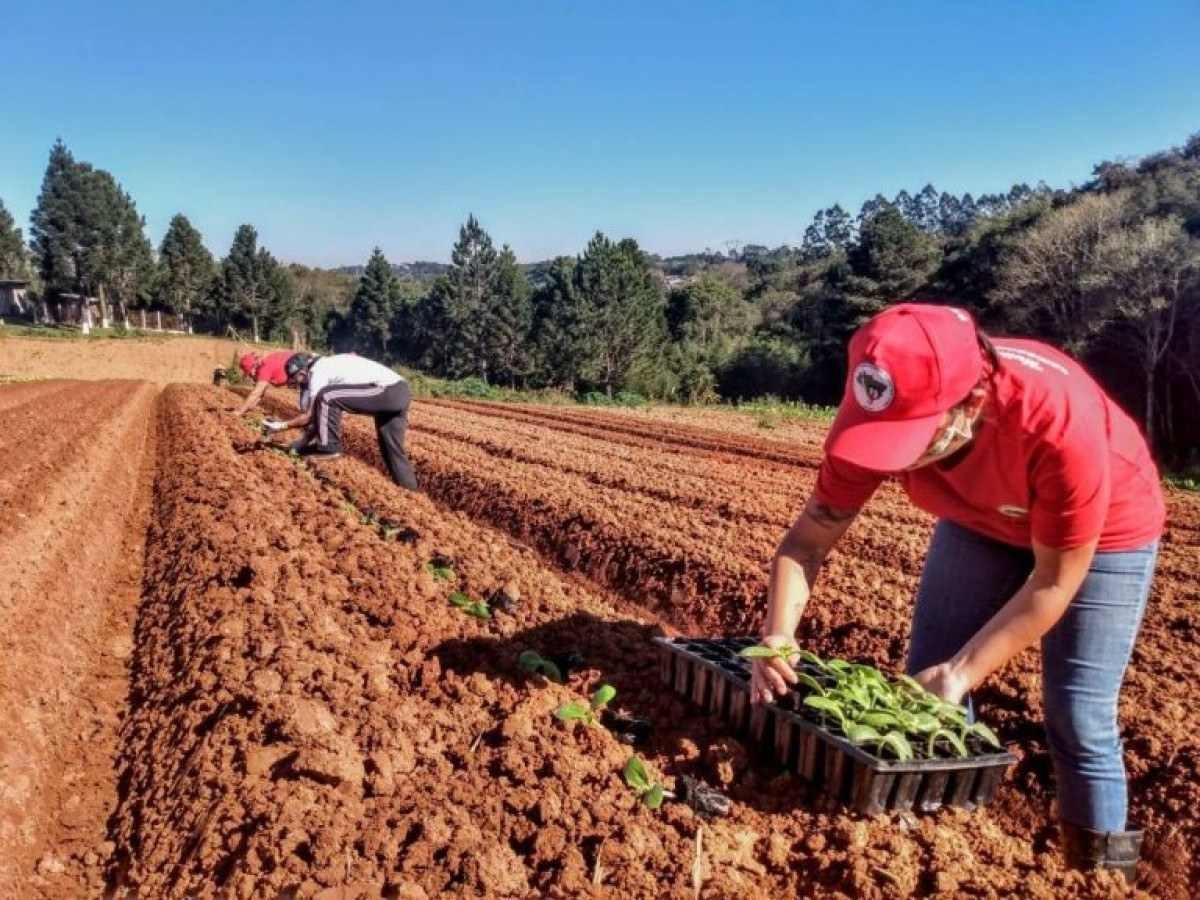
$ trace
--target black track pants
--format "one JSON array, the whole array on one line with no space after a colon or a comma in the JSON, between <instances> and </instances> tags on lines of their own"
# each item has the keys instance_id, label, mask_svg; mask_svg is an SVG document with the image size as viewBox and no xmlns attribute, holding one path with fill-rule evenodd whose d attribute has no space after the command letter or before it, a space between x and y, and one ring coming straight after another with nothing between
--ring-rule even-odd
<instances>
[{"instance_id":1,"label":"black track pants","mask_svg":"<svg viewBox=\"0 0 1200 900\"><path fill-rule=\"evenodd\" d=\"M341 450L341 421L343 412L369 414L374 417L381 455L394 482L410 490L418 490L417 480L404 449L404 445L411 394L407 382L401 381L387 387L370 384L351 385L343 384L327 386L312 401L313 418L310 427L311 439L325 449Z\"/></svg>"}]
</instances>

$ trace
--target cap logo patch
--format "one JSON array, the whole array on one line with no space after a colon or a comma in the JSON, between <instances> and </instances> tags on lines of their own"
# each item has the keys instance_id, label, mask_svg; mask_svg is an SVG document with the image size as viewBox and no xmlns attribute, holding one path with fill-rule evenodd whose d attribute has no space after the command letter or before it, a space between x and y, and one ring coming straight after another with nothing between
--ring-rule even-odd
<instances>
[{"instance_id":1,"label":"cap logo patch","mask_svg":"<svg viewBox=\"0 0 1200 900\"><path fill-rule=\"evenodd\" d=\"M855 369L852 383L856 401L864 409L870 412L881 412L890 406L895 396L894 384L889 373L870 362L862 362Z\"/></svg>"}]
</instances>

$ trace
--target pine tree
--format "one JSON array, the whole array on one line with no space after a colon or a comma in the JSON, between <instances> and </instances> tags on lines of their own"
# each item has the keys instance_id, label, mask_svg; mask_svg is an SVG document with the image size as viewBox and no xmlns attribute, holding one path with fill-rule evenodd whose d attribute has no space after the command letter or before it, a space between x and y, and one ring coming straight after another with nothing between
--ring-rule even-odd
<instances>
[{"instance_id":1,"label":"pine tree","mask_svg":"<svg viewBox=\"0 0 1200 900\"><path fill-rule=\"evenodd\" d=\"M159 304L183 316L190 332L193 312L202 305L215 277L216 269L212 255L204 245L200 234L183 214L176 214L172 219L160 246L158 267L154 295Z\"/></svg>"},{"instance_id":2,"label":"pine tree","mask_svg":"<svg viewBox=\"0 0 1200 900\"><path fill-rule=\"evenodd\" d=\"M485 354L489 370L495 379L507 381L511 386L524 379L529 373L530 356L528 345L532 325L533 311L530 285L511 248L505 245L498 256L488 313L488 330L485 341Z\"/></svg>"},{"instance_id":3,"label":"pine tree","mask_svg":"<svg viewBox=\"0 0 1200 900\"><path fill-rule=\"evenodd\" d=\"M60 139L52 147L37 204L31 215L30 245L45 288L51 292L84 292L86 275L84 261L86 253L83 208L84 177L91 167L77 162Z\"/></svg>"},{"instance_id":4,"label":"pine tree","mask_svg":"<svg viewBox=\"0 0 1200 900\"><path fill-rule=\"evenodd\" d=\"M451 256L451 270L446 280L443 302L452 332L448 337L454 342L450 362L453 375L477 375L485 381L489 378L489 357L488 346L492 299L497 271L498 256L490 236L480 225L473 215L469 215L467 222L462 226Z\"/></svg>"},{"instance_id":5,"label":"pine tree","mask_svg":"<svg viewBox=\"0 0 1200 900\"><path fill-rule=\"evenodd\" d=\"M582 307L576 292L574 274L577 262L573 257L559 256L552 261L544 283L534 292L531 303L532 309L531 342L533 349L532 367L537 383L561 388L574 389L582 376Z\"/></svg>"},{"instance_id":6,"label":"pine tree","mask_svg":"<svg viewBox=\"0 0 1200 900\"><path fill-rule=\"evenodd\" d=\"M28 263L22 233L16 226L13 218L0 198L0 277L13 279L27 277Z\"/></svg>"},{"instance_id":7,"label":"pine tree","mask_svg":"<svg viewBox=\"0 0 1200 900\"><path fill-rule=\"evenodd\" d=\"M220 282L216 297L216 320L221 324L236 321L249 321L253 340L256 344L260 339L260 326L266 307L266 299L257 244L257 231L250 224L243 224L236 231L228 256L222 261Z\"/></svg>"},{"instance_id":8,"label":"pine tree","mask_svg":"<svg viewBox=\"0 0 1200 900\"><path fill-rule=\"evenodd\" d=\"M52 292L75 292L99 297L103 325L109 325L109 294L115 297L122 312L141 295L151 274L152 252L144 233L144 224L133 201L109 173L76 161L60 139L52 148L37 205L31 216L31 244L45 288Z\"/></svg>"},{"instance_id":9,"label":"pine tree","mask_svg":"<svg viewBox=\"0 0 1200 900\"><path fill-rule=\"evenodd\" d=\"M367 263L352 300L346 317L354 345L359 352L377 359L386 358L392 334L391 327L400 307L399 287L390 265L380 248L376 247Z\"/></svg>"},{"instance_id":10,"label":"pine tree","mask_svg":"<svg viewBox=\"0 0 1200 900\"><path fill-rule=\"evenodd\" d=\"M584 355L584 372L610 396L624 385L634 363L648 348L652 339L662 333L664 315L663 300L644 254L633 239L625 239L615 245L598 231L580 258L575 270L575 290L581 313L581 349Z\"/></svg>"},{"instance_id":11,"label":"pine tree","mask_svg":"<svg viewBox=\"0 0 1200 900\"><path fill-rule=\"evenodd\" d=\"M129 328L128 309L144 298L152 284L154 269L153 249L144 231L144 219L138 212L131 196L125 192L110 174L102 170L96 170L93 174L95 201L101 207L100 224L104 237L96 252L97 276L102 288L115 300L121 320L125 327Z\"/></svg>"}]
</instances>

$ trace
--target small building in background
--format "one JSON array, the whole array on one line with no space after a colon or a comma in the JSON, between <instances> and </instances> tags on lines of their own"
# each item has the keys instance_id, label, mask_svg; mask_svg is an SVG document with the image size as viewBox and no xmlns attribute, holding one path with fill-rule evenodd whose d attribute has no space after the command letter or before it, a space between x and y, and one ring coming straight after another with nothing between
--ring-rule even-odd
<instances>
[{"instance_id":1,"label":"small building in background","mask_svg":"<svg viewBox=\"0 0 1200 900\"><path fill-rule=\"evenodd\" d=\"M9 316L21 318L27 318L34 315L32 300L27 300L27 292L30 284L28 280L0 279L0 316Z\"/></svg>"}]
</instances>

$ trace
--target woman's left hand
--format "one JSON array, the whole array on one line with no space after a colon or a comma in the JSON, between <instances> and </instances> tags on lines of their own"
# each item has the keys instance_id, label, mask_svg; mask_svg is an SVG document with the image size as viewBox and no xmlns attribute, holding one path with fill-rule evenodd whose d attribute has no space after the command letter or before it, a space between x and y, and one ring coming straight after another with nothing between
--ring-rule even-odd
<instances>
[{"instance_id":1,"label":"woman's left hand","mask_svg":"<svg viewBox=\"0 0 1200 900\"><path fill-rule=\"evenodd\" d=\"M970 685L964 675L950 662L946 662L924 669L913 676L915 680L932 693L952 703L961 703L963 696L970 690Z\"/></svg>"}]
</instances>

